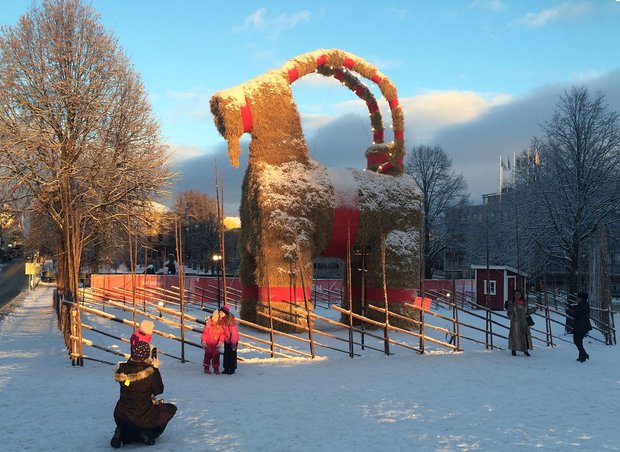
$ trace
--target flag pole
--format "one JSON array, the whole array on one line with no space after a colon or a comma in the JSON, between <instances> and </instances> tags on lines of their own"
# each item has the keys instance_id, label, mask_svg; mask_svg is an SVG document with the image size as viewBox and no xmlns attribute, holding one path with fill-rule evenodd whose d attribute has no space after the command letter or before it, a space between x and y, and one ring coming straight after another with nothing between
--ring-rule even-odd
<instances>
[{"instance_id":1,"label":"flag pole","mask_svg":"<svg viewBox=\"0 0 620 452\"><path fill-rule=\"evenodd\" d=\"M502 157L500 154L499 163L499 198L501 204L502 189L503 181L503 168Z\"/></svg>"}]
</instances>

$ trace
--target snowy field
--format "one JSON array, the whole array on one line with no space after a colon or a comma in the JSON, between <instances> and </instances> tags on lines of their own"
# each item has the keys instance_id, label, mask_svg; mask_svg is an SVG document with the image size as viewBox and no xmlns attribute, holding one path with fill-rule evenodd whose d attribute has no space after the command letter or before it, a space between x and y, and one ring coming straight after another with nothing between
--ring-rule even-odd
<instances>
[{"instance_id":1,"label":"snowy field","mask_svg":"<svg viewBox=\"0 0 620 452\"><path fill-rule=\"evenodd\" d=\"M467 351L457 353L435 350L423 355L394 346L390 358L377 352L352 359L345 354L319 349L319 360L288 360L250 359L240 364L235 376L202 374L200 349L188 349L188 364L163 356L160 367L166 388L163 398L178 405L179 411L157 443L157 450L270 451L397 451L426 450L449 451L485 450L494 451L533 450L620 450L620 432L617 427L620 404L620 350L587 339L586 348L592 358L584 364L574 361L578 353L573 345L562 341L555 348L537 347L530 358L510 356L510 351L487 351L481 345L463 344ZM1 451L36 450L81 451L110 450L109 442L115 426L112 414L119 390L110 365L88 361L83 368L72 368L51 306L52 288L39 286L0 321L0 418L2 422ZM131 330L118 324L118 334L128 337ZM145 449L147 445L124 445L125 450ZM161 338L154 337L153 344L163 346Z\"/></svg>"}]
</instances>

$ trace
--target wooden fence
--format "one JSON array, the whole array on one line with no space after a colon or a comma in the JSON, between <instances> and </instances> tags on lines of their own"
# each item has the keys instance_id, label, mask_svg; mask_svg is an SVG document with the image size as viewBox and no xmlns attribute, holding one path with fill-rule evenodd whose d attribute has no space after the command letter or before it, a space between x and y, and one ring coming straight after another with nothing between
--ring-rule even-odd
<instances>
[{"instance_id":1,"label":"wooden fence","mask_svg":"<svg viewBox=\"0 0 620 452\"><path fill-rule=\"evenodd\" d=\"M421 311L417 318L406 317L377 306L367 306L365 312L373 312L373 316L365 316L343 308L334 299L338 291L312 291L312 309L306 310L302 305L296 315L304 317L304 322L272 315L279 311L270 305L268 311L259 313L270 326L275 322L290 326L296 333L288 333L240 319L240 348L271 358L314 358L321 349L348 354L352 358L361 355L364 350L394 355L394 347L423 354L429 345L448 351L461 351L467 343L502 351L508 339L509 321L503 311L493 311L478 304L469 296L452 297L444 292L427 291L424 295L433 300L433 309ZM220 299L210 286L187 285L182 298L177 284L161 287L142 284L135 287L126 286L82 289L78 303L61 300L56 294L55 304L59 324L73 363L80 364L87 360L113 363L103 359L89 356L82 351L83 345L128 359L128 354L120 352L113 347L103 345L92 337L112 339L126 346L129 340L102 327L92 325L88 318L97 318L124 325L128 328L128 334L138 327L138 316L152 320L158 325L153 334L179 345L179 353L159 352L181 362L188 362L184 347L201 348L199 336L202 332L205 322L201 317L212 312L219 307ZM552 307L546 297L537 304L540 309L534 316L536 323L532 328L532 338L535 344L553 346L561 341L571 343L566 337L566 326L571 318L565 314L562 302L554 302ZM594 329L602 335L603 340L591 335L592 339L610 345L615 344L615 330L613 313L610 309L608 323L596 320ZM239 308L240 292L235 288L226 287L228 303ZM340 321L327 315L331 310L340 313ZM93 333L89 339L82 337L82 329ZM74 314L79 311L86 317L82 321ZM194 334L193 339L184 333Z\"/></svg>"}]
</instances>

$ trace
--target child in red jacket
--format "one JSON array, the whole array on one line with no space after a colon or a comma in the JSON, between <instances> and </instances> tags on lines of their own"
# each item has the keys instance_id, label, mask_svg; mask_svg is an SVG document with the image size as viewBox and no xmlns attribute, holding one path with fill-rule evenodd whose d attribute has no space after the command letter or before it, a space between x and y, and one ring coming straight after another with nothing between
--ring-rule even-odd
<instances>
[{"instance_id":1,"label":"child in red jacket","mask_svg":"<svg viewBox=\"0 0 620 452\"><path fill-rule=\"evenodd\" d=\"M222 373L230 375L234 374L237 366L237 350L239 339L239 335L235 317L226 305L221 308L221 317L220 322L224 332L224 348L223 365L224 369Z\"/></svg>"},{"instance_id":2,"label":"child in red jacket","mask_svg":"<svg viewBox=\"0 0 620 452\"><path fill-rule=\"evenodd\" d=\"M224 332L220 322L220 313L217 309L206 322L202 335L201 340L202 345L205 351L203 361L204 373L211 374L210 367L212 365L214 374L220 374L219 366L220 360L220 347L224 340Z\"/></svg>"},{"instance_id":3,"label":"child in red jacket","mask_svg":"<svg viewBox=\"0 0 620 452\"><path fill-rule=\"evenodd\" d=\"M158 367L159 361L156 357L156 351L154 352L155 347L150 343L152 338L152 334L154 329L154 322L146 319L141 321L138 329L134 331L130 339L130 346L133 347L139 342L144 342L149 344L150 350L150 354L146 361L147 363Z\"/></svg>"},{"instance_id":4,"label":"child in red jacket","mask_svg":"<svg viewBox=\"0 0 620 452\"><path fill-rule=\"evenodd\" d=\"M138 329L134 331L130 339L130 346L134 346L138 342L145 342L148 344L150 344L154 328L154 324L152 321L144 319L140 324Z\"/></svg>"}]
</instances>

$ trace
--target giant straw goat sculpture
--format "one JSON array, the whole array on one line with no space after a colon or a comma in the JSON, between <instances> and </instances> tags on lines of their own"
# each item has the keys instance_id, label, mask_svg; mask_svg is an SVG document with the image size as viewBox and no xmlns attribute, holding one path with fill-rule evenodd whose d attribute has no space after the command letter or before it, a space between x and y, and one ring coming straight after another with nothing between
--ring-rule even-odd
<instances>
[{"instance_id":1,"label":"giant straw goat sculpture","mask_svg":"<svg viewBox=\"0 0 620 452\"><path fill-rule=\"evenodd\" d=\"M353 54L336 49L314 51L296 57L277 70L273 70L235 87L217 92L211 99L211 109L217 129L227 141L231 164L238 167L240 150L239 139L245 133L250 133L248 168L243 181L240 211L242 231L240 241L241 260L240 275L243 288L241 318L266 325L265 313L270 305L274 317L285 320L277 327L287 330L291 324L303 325L308 317L301 315L300 306L308 306L312 276L312 259L318 256L351 257L351 278L344 286L350 287L353 310L358 313L364 310L369 317L379 317L371 310L363 309L369 304L384 307L386 297L391 311L407 315L419 281L420 226L421 222L420 195L411 177L403 173L404 142L403 117L396 90L390 80L373 66ZM366 151L369 171L349 170L329 170L310 158L290 83L312 72L335 77L368 103L374 143ZM380 111L372 92L353 75L352 71L377 84L390 107L394 131L394 142L383 144L383 128ZM346 307L350 306L348 290L342 303Z\"/></svg>"}]
</instances>

